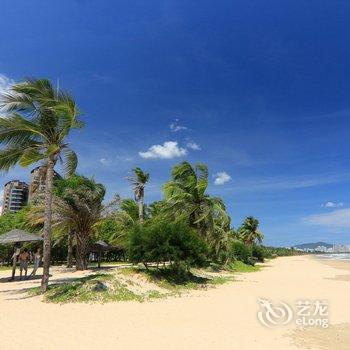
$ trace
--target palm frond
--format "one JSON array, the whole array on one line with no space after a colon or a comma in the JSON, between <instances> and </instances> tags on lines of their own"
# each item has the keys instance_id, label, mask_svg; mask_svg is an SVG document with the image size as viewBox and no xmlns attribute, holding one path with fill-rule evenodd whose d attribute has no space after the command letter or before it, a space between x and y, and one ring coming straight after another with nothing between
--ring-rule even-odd
<instances>
[{"instance_id":1,"label":"palm frond","mask_svg":"<svg viewBox=\"0 0 350 350\"><path fill-rule=\"evenodd\" d=\"M66 146L62 148L62 150L64 157L63 161L64 167L64 172L66 176L67 177L71 177L75 173L78 163L78 158L75 152L70 148Z\"/></svg>"},{"instance_id":2,"label":"palm frond","mask_svg":"<svg viewBox=\"0 0 350 350\"><path fill-rule=\"evenodd\" d=\"M0 150L0 171L6 172L17 164L21 158L23 154L23 150L21 148L17 148L7 147L7 148Z\"/></svg>"}]
</instances>

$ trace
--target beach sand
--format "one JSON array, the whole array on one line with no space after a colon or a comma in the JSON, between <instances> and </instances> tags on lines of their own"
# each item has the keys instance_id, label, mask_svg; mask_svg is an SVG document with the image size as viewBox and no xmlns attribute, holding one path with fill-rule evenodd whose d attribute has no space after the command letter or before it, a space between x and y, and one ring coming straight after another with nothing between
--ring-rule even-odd
<instances>
[{"instance_id":1,"label":"beach sand","mask_svg":"<svg viewBox=\"0 0 350 350\"><path fill-rule=\"evenodd\" d=\"M309 256L296 256L279 258L269 261L261 271L237 276L236 281L204 291L195 291L181 297L172 297L151 302L125 302L102 304L68 304L62 305L43 303L40 297L26 297L25 288L38 285L39 281L3 282L9 271L0 271L0 349L9 350L23 348L27 350L36 349L106 349L238 349L331 349L340 350L350 348L350 326L349 279L343 276L350 276L350 266L345 262L321 261ZM299 300L326 300L329 305L329 328L308 328L300 331L293 321L287 325L268 328L259 323L257 316L259 309L258 298L263 298L275 303L282 301L294 307ZM77 277L77 273L63 272L55 267L52 280L64 278Z\"/></svg>"}]
</instances>

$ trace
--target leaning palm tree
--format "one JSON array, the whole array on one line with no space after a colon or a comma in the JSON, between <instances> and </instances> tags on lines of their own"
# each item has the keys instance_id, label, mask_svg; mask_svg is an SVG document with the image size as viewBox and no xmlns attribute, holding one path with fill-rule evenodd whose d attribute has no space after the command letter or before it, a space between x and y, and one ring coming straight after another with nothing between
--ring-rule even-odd
<instances>
[{"instance_id":1,"label":"leaning palm tree","mask_svg":"<svg viewBox=\"0 0 350 350\"><path fill-rule=\"evenodd\" d=\"M145 186L146 184L149 180L149 174L143 171L141 168L138 167L133 169L134 176L126 178L132 183L136 202L137 200L139 211L139 218L140 222L143 222L144 218L144 196Z\"/></svg>"},{"instance_id":2,"label":"leaning palm tree","mask_svg":"<svg viewBox=\"0 0 350 350\"><path fill-rule=\"evenodd\" d=\"M239 239L243 241L246 245L251 245L257 242L261 243L264 237L264 235L258 230L259 222L258 220L251 216L250 216L245 219L245 220L241 226L238 230L238 235Z\"/></svg>"},{"instance_id":3,"label":"leaning palm tree","mask_svg":"<svg viewBox=\"0 0 350 350\"><path fill-rule=\"evenodd\" d=\"M22 83L13 85L10 90L0 95L0 106L2 111L6 113L5 117L0 118L0 163L0 170L7 171L17 164L26 167L39 161L44 161L46 168L45 209L45 215L43 235L44 239L43 262L43 274L40 291L45 292L48 286L51 251L51 237L52 195L54 168L58 161L62 162L67 175L73 174L77 165L77 156L67 143L67 137L71 129L84 126L78 119L78 109L72 96L66 92L55 88L48 79L28 79Z\"/></svg>"},{"instance_id":4,"label":"leaning palm tree","mask_svg":"<svg viewBox=\"0 0 350 350\"><path fill-rule=\"evenodd\" d=\"M120 200L116 209L108 215L107 219L112 219L115 224L117 228L109 237L109 241L116 246L125 247L126 242L128 234L130 230L139 220L139 209L138 204L135 200L131 199L120 199Z\"/></svg>"},{"instance_id":5,"label":"leaning palm tree","mask_svg":"<svg viewBox=\"0 0 350 350\"><path fill-rule=\"evenodd\" d=\"M192 167L188 162L183 162L172 169L172 179L164 185L163 189L166 203L165 210L171 218L182 218L188 221L191 227L195 228L207 241L216 252L217 242L221 240L220 236L224 230L214 229L218 222L224 222L223 228L229 227L230 220L222 200L216 197L212 197L206 193L208 185L208 170L206 165L199 163Z\"/></svg>"}]
</instances>

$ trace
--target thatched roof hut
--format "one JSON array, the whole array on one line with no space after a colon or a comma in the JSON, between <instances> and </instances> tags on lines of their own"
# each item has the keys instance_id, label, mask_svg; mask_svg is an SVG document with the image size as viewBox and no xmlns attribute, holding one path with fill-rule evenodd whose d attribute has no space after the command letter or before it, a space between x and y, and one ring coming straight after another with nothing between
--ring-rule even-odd
<instances>
[{"instance_id":1,"label":"thatched roof hut","mask_svg":"<svg viewBox=\"0 0 350 350\"><path fill-rule=\"evenodd\" d=\"M98 268L102 267L101 266L101 258L102 252L107 252L116 250L117 248L101 240L99 240L90 246L90 252L97 253L98 255Z\"/></svg>"},{"instance_id":2,"label":"thatched roof hut","mask_svg":"<svg viewBox=\"0 0 350 350\"><path fill-rule=\"evenodd\" d=\"M90 252L98 252L102 251L106 252L107 251L111 251L115 249L116 248L112 246L105 242L101 240L98 241L94 243L90 246Z\"/></svg>"},{"instance_id":3,"label":"thatched roof hut","mask_svg":"<svg viewBox=\"0 0 350 350\"><path fill-rule=\"evenodd\" d=\"M0 244L10 244L15 243L30 242L43 241L43 238L36 234L31 233L18 229L14 229L0 236Z\"/></svg>"}]
</instances>

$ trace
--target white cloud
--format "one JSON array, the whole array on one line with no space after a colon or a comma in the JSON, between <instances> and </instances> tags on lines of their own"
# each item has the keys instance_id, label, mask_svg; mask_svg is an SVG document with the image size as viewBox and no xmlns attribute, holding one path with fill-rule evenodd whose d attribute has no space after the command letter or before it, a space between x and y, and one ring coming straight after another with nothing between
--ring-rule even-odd
<instances>
[{"instance_id":1,"label":"white cloud","mask_svg":"<svg viewBox=\"0 0 350 350\"><path fill-rule=\"evenodd\" d=\"M179 124L179 119L175 119L174 121L169 124L169 127L172 132L176 132L180 131L187 130L187 127L184 126Z\"/></svg>"},{"instance_id":2,"label":"white cloud","mask_svg":"<svg viewBox=\"0 0 350 350\"><path fill-rule=\"evenodd\" d=\"M200 144L199 146L198 144L194 142L190 142L188 143L187 143L186 147L195 151L201 150Z\"/></svg>"},{"instance_id":3,"label":"white cloud","mask_svg":"<svg viewBox=\"0 0 350 350\"><path fill-rule=\"evenodd\" d=\"M109 160L108 160L105 158L101 158L100 161L101 164L104 165L108 165L110 163Z\"/></svg>"},{"instance_id":4,"label":"white cloud","mask_svg":"<svg viewBox=\"0 0 350 350\"><path fill-rule=\"evenodd\" d=\"M0 74L0 94L4 93L5 92L15 83L14 80L11 79L2 74Z\"/></svg>"},{"instance_id":5,"label":"white cloud","mask_svg":"<svg viewBox=\"0 0 350 350\"><path fill-rule=\"evenodd\" d=\"M302 219L303 223L311 225L340 228L350 228L350 209L339 209L328 213L317 214L308 216Z\"/></svg>"},{"instance_id":6,"label":"white cloud","mask_svg":"<svg viewBox=\"0 0 350 350\"><path fill-rule=\"evenodd\" d=\"M226 183L231 180L231 176L227 173L224 171L214 174L213 177L215 178L214 183L216 185L222 185Z\"/></svg>"},{"instance_id":7,"label":"white cloud","mask_svg":"<svg viewBox=\"0 0 350 350\"><path fill-rule=\"evenodd\" d=\"M325 203L320 206L330 208L338 207L342 207L344 204L341 202L336 203L334 202L329 201Z\"/></svg>"},{"instance_id":8,"label":"white cloud","mask_svg":"<svg viewBox=\"0 0 350 350\"><path fill-rule=\"evenodd\" d=\"M183 156L187 154L187 150L178 146L178 142L174 141L167 141L160 145L154 145L150 147L147 151L143 152L139 152L139 154L142 158L147 159L170 159Z\"/></svg>"}]
</instances>

